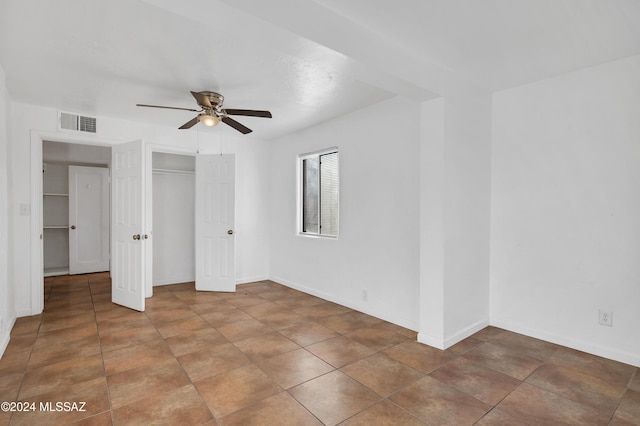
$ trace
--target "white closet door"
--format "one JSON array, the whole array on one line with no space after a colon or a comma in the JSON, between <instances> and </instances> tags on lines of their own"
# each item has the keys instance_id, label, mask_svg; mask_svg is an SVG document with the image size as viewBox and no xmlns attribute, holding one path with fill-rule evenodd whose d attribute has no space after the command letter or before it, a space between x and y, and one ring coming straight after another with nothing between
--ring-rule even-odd
<instances>
[{"instance_id":1,"label":"white closet door","mask_svg":"<svg viewBox=\"0 0 640 426\"><path fill-rule=\"evenodd\" d=\"M70 274L78 274L105 271L109 270L109 197L108 168L69 166L69 266Z\"/></svg>"},{"instance_id":2,"label":"white closet door","mask_svg":"<svg viewBox=\"0 0 640 426\"><path fill-rule=\"evenodd\" d=\"M235 156L231 154L224 155L196 155L196 290L207 291L235 291L234 232L235 178Z\"/></svg>"},{"instance_id":3,"label":"white closet door","mask_svg":"<svg viewBox=\"0 0 640 426\"><path fill-rule=\"evenodd\" d=\"M143 312L145 308L145 244L143 223L146 206L143 195L144 183L144 168L143 145L142 140L112 146L112 250L113 255L112 266L112 302Z\"/></svg>"}]
</instances>

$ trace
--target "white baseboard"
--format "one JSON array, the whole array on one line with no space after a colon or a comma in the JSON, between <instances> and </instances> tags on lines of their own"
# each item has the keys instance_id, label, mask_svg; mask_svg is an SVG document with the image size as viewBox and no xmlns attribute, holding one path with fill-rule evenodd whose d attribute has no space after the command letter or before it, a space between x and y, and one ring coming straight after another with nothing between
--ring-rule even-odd
<instances>
[{"instance_id":1,"label":"white baseboard","mask_svg":"<svg viewBox=\"0 0 640 426\"><path fill-rule=\"evenodd\" d=\"M264 275L260 276L249 277L237 278L236 281L236 285L244 284L262 281L270 280L270 277L267 275Z\"/></svg>"},{"instance_id":2,"label":"white baseboard","mask_svg":"<svg viewBox=\"0 0 640 426\"><path fill-rule=\"evenodd\" d=\"M423 333L418 333L417 338L417 342L422 343L435 348L438 349L442 350L446 349L444 346L444 342L440 339L435 338L431 336L429 336Z\"/></svg>"},{"instance_id":3,"label":"white baseboard","mask_svg":"<svg viewBox=\"0 0 640 426\"><path fill-rule=\"evenodd\" d=\"M9 343L10 337L10 332L6 331L0 335L0 359L1 359Z\"/></svg>"},{"instance_id":4,"label":"white baseboard","mask_svg":"<svg viewBox=\"0 0 640 426\"><path fill-rule=\"evenodd\" d=\"M450 336L446 337L442 340L427 335L423 333L418 333L417 341L436 348L439 349L444 350L471 336L489 325L489 320L481 320L462 329Z\"/></svg>"},{"instance_id":5,"label":"white baseboard","mask_svg":"<svg viewBox=\"0 0 640 426\"><path fill-rule=\"evenodd\" d=\"M160 286L178 284L190 282L194 282L195 280L195 276L191 277L177 278L175 278L160 280L154 280L153 282L153 286Z\"/></svg>"},{"instance_id":6,"label":"white baseboard","mask_svg":"<svg viewBox=\"0 0 640 426\"><path fill-rule=\"evenodd\" d=\"M361 303L354 303L351 301L339 298L327 293L322 292L315 289L304 286L279 277L271 277L270 280L283 285L326 300L372 316L414 331L414 326L401 319L391 317L388 313L379 311L372 309L368 306Z\"/></svg>"},{"instance_id":7,"label":"white baseboard","mask_svg":"<svg viewBox=\"0 0 640 426\"><path fill-rule=\"evenodd\" d=\"M40 313L35 314L29 309L22 309L16 311L16 316L17 318L35 315L36 315Z\"/></svg>"},{"instance_id":8,"label":"white baseboard","mask_svg":"<svg viewBox=\"0 0 640 426\"><path fill-rule=\"evenodd\" d=\"M446 338L444 343L446 349L461 341L469 337L488 326L489 326L489 319L485 319L470 325L463 329Z\"/></svg>"},{"instance_id":9,"label":"white baseboard","mask_svg":"<svg viewBox=\"0 0 640 426\"><path fill-rule=\"evenodd\" d=\"M16 317L9 319L9 320L4 330L0 330L0 359L1 359L5 351L8 346L10 339L10 334L13 327L15 325Z\"/></svg>"},{"instance_id":10,"label":"white baseboard","mask_svg":"<svg viewBox=\"0 0 640 426\"><path fill-rule=\"evenodd\" d=\"M186 277L184 278L177 278L173 279L157 280L153 282L153 287L160 286L169 285L182 283L187 282L194 282L196 277ZM269 280L269 276L265 275L260 276L247 277L236 279L236 285L249 283L261 281Z\"/></svg>"},{"instance_id":11,"label":"white baseboard","mask_svg":"<svg viewBox=\"0 0 640 426\"><path fill-rule=\"evenodd\" d=\"M542 330L532 328L510 321L498 318L492 318L490 322L492 326L546 341L598 356L639 367L640 367L640 354L627 352L613 348L600 345L587 341L559 335Z\"/></svg>"}]
</instances>

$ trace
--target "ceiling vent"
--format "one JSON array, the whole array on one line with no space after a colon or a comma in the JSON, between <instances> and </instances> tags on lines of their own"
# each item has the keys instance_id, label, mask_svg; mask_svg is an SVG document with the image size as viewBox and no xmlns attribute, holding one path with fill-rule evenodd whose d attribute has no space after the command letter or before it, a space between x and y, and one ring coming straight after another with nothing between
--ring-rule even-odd
<instances>
[{"instance_id":1,"label":"ceiling vent","mask_svg":"<svg viewBox=\"0 0 640 426\"><path fill-rule=\"evenodd\" d=\"M96 125L97 119L94 117L83 116L78 114L65 112L59 112L59 129L63 130L82 131L80 132L96 133Z\"/></svg>"}]
</instances>

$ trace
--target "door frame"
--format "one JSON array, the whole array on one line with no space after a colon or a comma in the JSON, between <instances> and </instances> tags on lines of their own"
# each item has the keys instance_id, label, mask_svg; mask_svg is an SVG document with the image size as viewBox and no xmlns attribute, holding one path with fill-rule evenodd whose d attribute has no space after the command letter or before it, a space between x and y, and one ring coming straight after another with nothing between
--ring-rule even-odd
<instances>
[{"instance_id":1,"label":"door frame","mask_svg":"<svg viewBox=\"0 0 640 426\"><path fill-rule=\"evenodd\" d=\"M29 315L36 315L42 313L44 306L44 282L43 259L43 206L42 169L43 157L42 153L44 141L86 145L111 147L124 141L104 138L91 135L79 135L32 130L30 134L31 162L30 181L31 205L30 228L30 275L31 297L31 312L20 314Z\"/></svg>"}]
</instances>

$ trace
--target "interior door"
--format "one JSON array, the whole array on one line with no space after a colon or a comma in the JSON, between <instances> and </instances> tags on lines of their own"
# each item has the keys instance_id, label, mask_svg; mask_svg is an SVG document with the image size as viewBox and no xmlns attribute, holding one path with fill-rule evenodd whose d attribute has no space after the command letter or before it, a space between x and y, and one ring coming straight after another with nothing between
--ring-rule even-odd
<instances>
[{"instance_id":1,"label":"interior door","mask_svg":"<svg viewBox=\"0 0 640 426\"><path fill-rule=\"evenodd\" d=\"M231 292L235 291L234 226L235 186L235 156L231 154L219 155L196 155L196 233L196 290L207 291L222 291Z\"/></svg>"},{"instance_id":2,"label":"interior door","mask_svg":"<svg viewBox=\"0 0 640 426\"><path fill-rule=\"evenodd\" d=\"M143 312L145 308L145 240L143 231L145 207L143 191L144 187L144 167L143 144L141 140L113 146L112 151L112 289L112 302Z\"/></svg>"},{"instance_id":3,"label":"interior door","mask_svg":"<svg viewBox=\"0 0 640 426\"><path fill-rule=\"evenodd\" d=\"M69 265L70 275L105 271L109 271L109 185L108 181L109 173L108 168L92 167L69 166Z\"/></svg>"}]
</instances>

